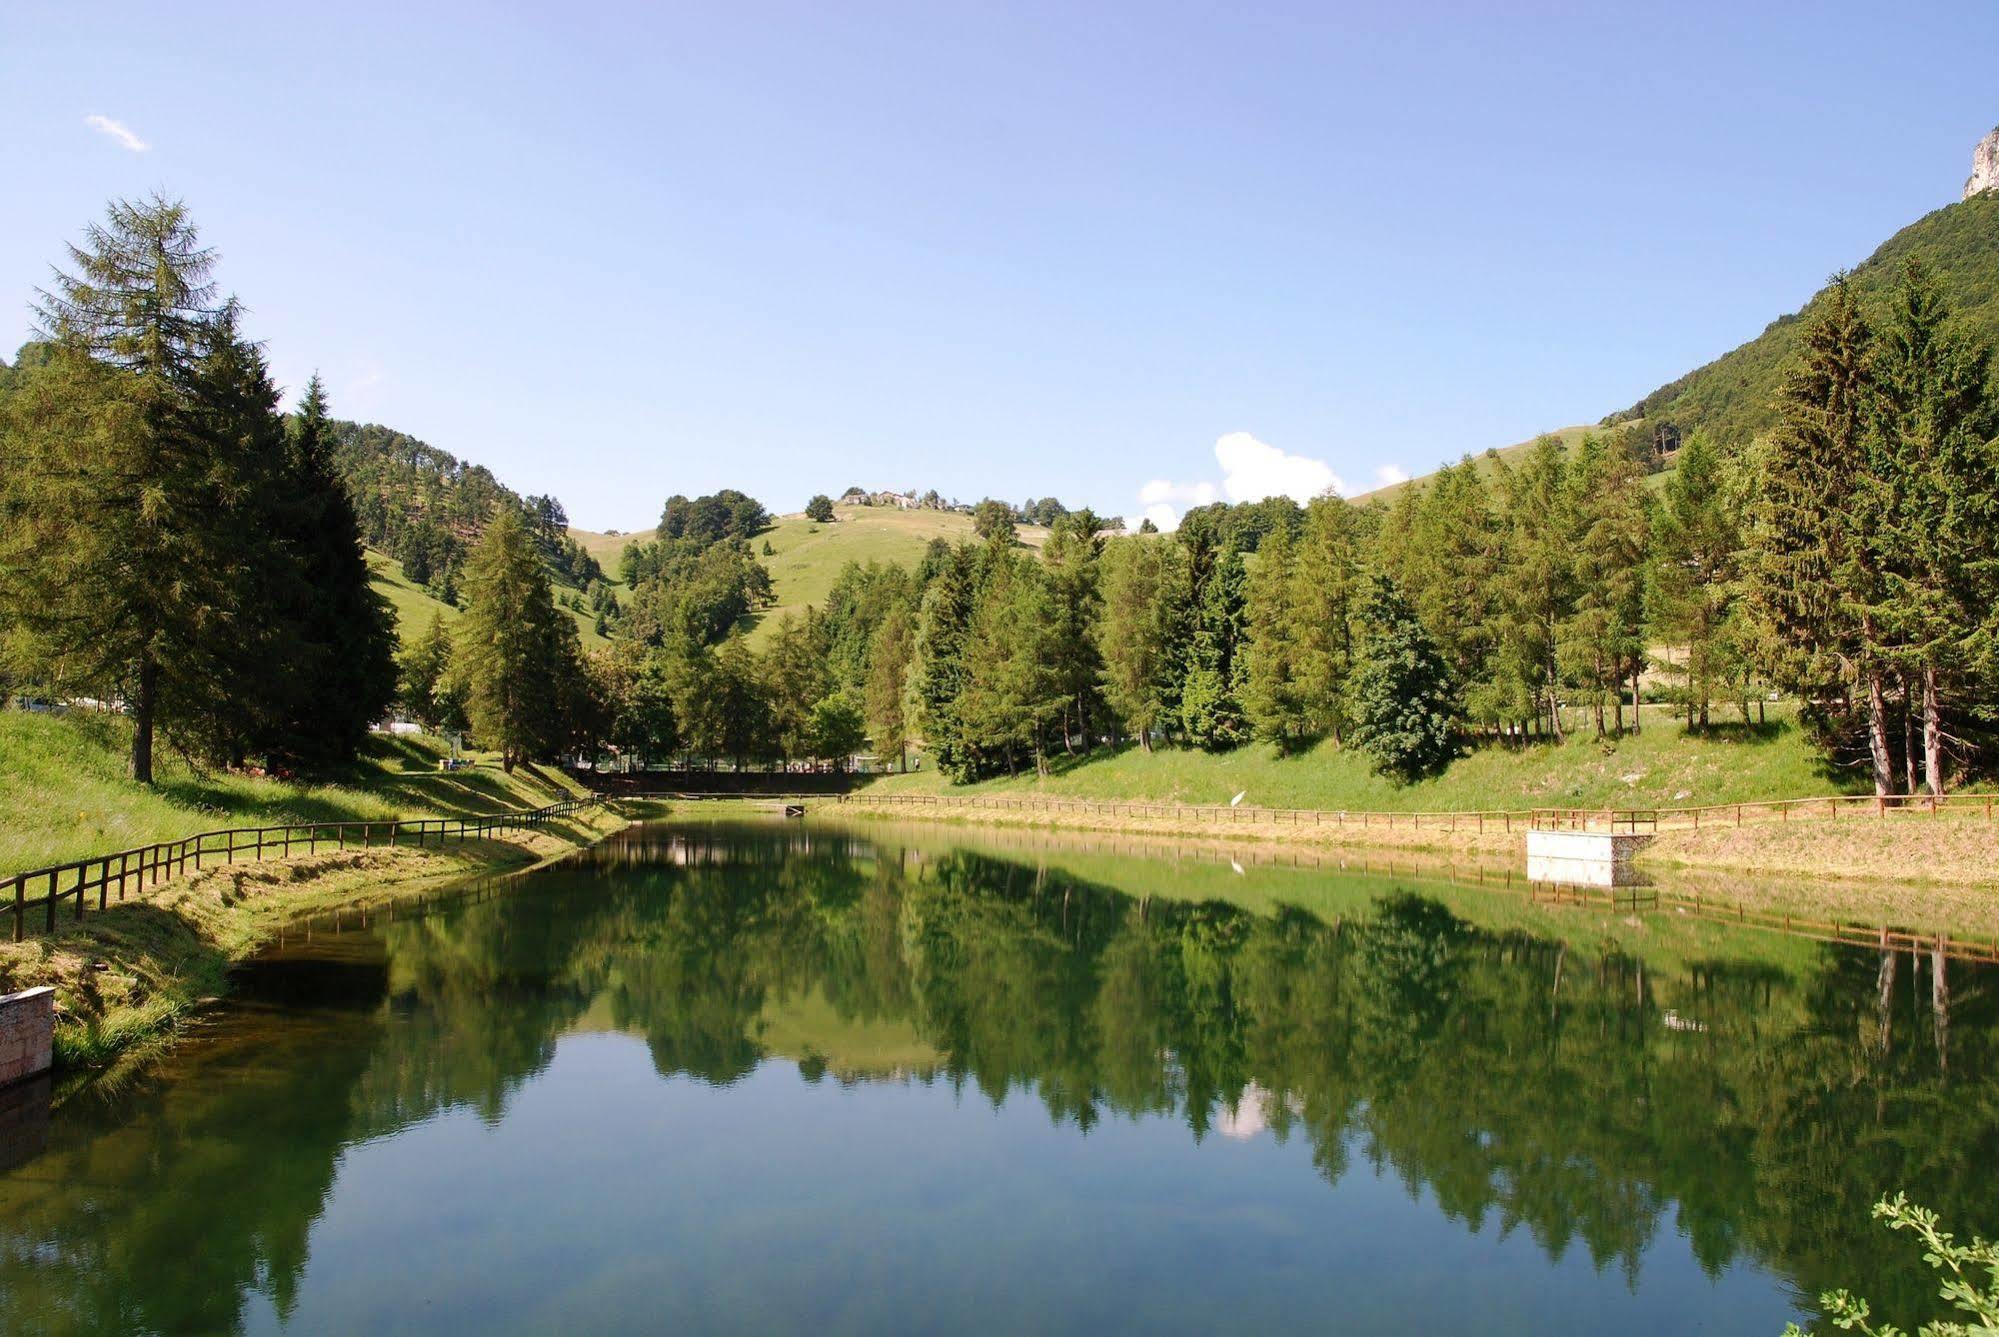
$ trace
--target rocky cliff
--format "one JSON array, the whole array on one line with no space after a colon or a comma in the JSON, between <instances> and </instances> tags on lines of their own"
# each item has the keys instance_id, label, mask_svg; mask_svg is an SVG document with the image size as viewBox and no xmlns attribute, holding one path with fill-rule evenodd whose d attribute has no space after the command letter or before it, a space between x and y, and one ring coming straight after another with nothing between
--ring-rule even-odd
<instances>
[{"instance_id":1,"label":"rocky cliff","mask_svg":"<svg viewBox=\"0 0 1999 1337\"><path fill-rule=\"evenodd\" d=\"M1999 188L1999 128L1995 128L1980 141L1974 150L1973 169L1964 191L1964 199Z\"/></svg>"}]
</instances>

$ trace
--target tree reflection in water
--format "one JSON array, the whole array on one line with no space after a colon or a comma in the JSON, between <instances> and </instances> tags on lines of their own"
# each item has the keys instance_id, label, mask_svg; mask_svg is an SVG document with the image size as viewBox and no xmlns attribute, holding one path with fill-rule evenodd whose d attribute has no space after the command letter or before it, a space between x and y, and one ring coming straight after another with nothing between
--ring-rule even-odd
<instances>
[{"instance_id":1,"label":"tree reflection in water","mask_svg":"<svg viewBox=\"0 0 1999 1337\"><path fill-rule=\"evenodd\" d=\"M1183 1120L1190 1134L1305 1138L1320 1175L1337 1184L1355 1158L1394 1175L1468 1228L1526 1232L1551 1260L1577 1250L1636 1281L1648 1245L1676 1229L1710 1274L1748 1258L1790 1279L1801 1295L1857 1281L1890 1316L1924 1312L1933 1286L1918 1263L1885 1276L1868 1204L1899 1187L1964 1233L1998 1228L1999 1087L1992 971L1956 962L1709 934L1722 948L1689 960L1475 922L1449 893L1404 883L1360 882L1350 915L1174 898L1176 868L1132 861L1112 880L930 839L902 846L814 828L641 829L584 857L425 913L288 946L246 976L247 1001L133 1091L61 1111L46 1155L0 1178L0 1314L33 1315L49 1329L228 1329L252 1290L286 1314L343 1150L457 1108L496 1124L569 1032L610 1029L643 1036L658 1074L726 1086L775 1056L817 1081L934 1083L996 1103L1031 1098L1060 1126L1157 1115Z\"/></svg>"}]
</instances>

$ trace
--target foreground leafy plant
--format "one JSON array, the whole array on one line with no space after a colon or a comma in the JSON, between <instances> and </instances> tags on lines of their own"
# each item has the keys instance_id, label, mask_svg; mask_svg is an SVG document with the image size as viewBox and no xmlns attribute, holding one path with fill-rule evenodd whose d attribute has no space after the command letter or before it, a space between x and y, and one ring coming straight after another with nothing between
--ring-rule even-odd
<instances>
[{"instance_id":1,"label":"foreground leafy plant","mask_svg":"<svg viewBox=\"0 0 1999 1337\"><path fill-rule=\"evenodd\" d=\"M1917 1337L1988 1337L1999 1332L1999 1246L1976 1237L1967 1245L1958 1245L1953 1235L1940 1229L1936 1212L1909 1203L1903 1193L1875 1204L1871 1215L1887 1222L1889 1230L1913 1230L1924 1245L1924 1262L1945 1275L1938 1295L1973 1322L1946 1319L1926 1323L1918 1329ZM1907 1337L1903 1330L1891 1324L1874 1325L1868 1302L1843 1289L1824 1292L1819 1298L1827 1319L1840 1330L1858 1331L1872 1337ZM1784 1337L1803 1337L1803 1331L1795 1323L1788 1325Z\"/></svg>"}]
</instances>

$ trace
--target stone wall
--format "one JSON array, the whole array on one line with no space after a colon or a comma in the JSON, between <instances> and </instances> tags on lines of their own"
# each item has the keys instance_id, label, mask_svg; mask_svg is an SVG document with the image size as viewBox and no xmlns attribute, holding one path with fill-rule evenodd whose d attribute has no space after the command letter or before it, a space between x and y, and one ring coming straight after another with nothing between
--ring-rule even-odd
<instances>
[{"instance_id":1,"label":"stone wall","mask_svg":"<svg viewBox=\"0 0 1999 1337\"><path fill-rule=\"evenodd\" d=\"M46 986L0 996L0 1087L43 1073L50 1068L54 1018L54 990Z\"/></svg>"}]
</instances>

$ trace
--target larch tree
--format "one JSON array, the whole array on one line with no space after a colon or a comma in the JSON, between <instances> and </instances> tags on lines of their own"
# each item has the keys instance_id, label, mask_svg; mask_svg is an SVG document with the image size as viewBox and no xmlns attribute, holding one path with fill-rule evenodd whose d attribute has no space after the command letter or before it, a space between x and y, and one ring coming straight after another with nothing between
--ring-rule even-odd
<instances>
[{"instance_id":1,"label":"larch tree","mask_svg":"<svg viewBox=\"0 0 1999 1337\"><path fill-rule=\"evenodd\" d=\"M1304 693L1305 680L1301 672L1299 648L1299 611L1294 602L1297 592L1294 546L1287 527L1277 526L1263 539L1245 586L1245 639L1242 705L1256 737L1289 753L1313 737L1312 713Z\"/></svg>"},{"instance_id":2,"label":"larch tree","mask_svg":"<svg viewBox=\"0 0 1999 1337\"><path fill-rule=\"evenodd\" d=\"M1143 750L1151 751L1153 732L1166 720L1171 675L1175 665L1174 639L1182 611L1178 593L1187 579L1180 545L1165 539L1145 536L1111 541L1105 548L1101 560L1102 610L1095 629L1102 668L1104 698L1127 730L1136 735Z\"/></svg>"},{"instance_id":3,"label":"larch tree","mask_svg":"<svg viewBox=\"0 0 1999 1337\"><path fill-rule=\"evenodd\" d=\"M1181 690L1180 716L1187 735L1203 748L1220 751L1238 746L1249 738L1249 727L1240 702L1246 664L1243 649L1247 638L1245 620L1245 567L1241 553L1225 545L1214 554L1196 600L1187 652L1188 668Z\"/></svg>"},{"instance_id":4,"label":"larch tree","mask_svg":"<svg viewBox=\"0 0 1999 1337\"><path fill-rule=\"evenodd\" d=\"M578 672L577 635L573 621L555 607L545 567L519 509L505 504L496 510L466 566L467 611L459 622L454 656L466 687L467 714L480 743L501 753L504 768L510 772L523 761L552 751L566 740L566 675Z\"/></svg>"},{"instance_id":5,"label":"larch tree","mask_svg":"<svg viewBox=\"0 0 1999 1337\"><path fill-rule=\"evenodd\" d=\"M1710 703L1737 656L1732 651L1732 623L1738 588L1741 529L1731 498L1724 461L1704 432L1694 432L1679 450L1674 469L1668 475L1653 519L1648 592L1648 619L1655 637L1684 658L1671 669L1682 680L1681 700L1689 727L1704 729L1710 725Z\"/></svg>"},{"instance_id":6,"label":"larch tree","mask_svg":"<svg viewBox=\"0 0 1999 1337\"><path fill-rule=\"evenodd\" d=\"M237 540L227 529L233 478L216 467L212 444L190 420L197 379L221 310L211 278L215 261L181 202L157 198L110 204L105 224L88 227L83 244L69 247L71 270L57 272L37 308L45 332L57 347L45 365L23 376L8 400L0 478L0 596L13 623L7 646L18 677L56 691L91 692L123 700L132 722L130 774L143 785L153 783L156 730L176 731L208 716L214 691L202 671L229 652L218 556Z\"/></svg>"},{"instance_id":7,"label":"larch tree","mask_svg":"<svg viewBox=\"0 0 1999 1337\"><path fill-rule=\"evenodd\" d=\"M1559 656L1570 680L1581 684L1589 694L1598 738L1606 735L1605 703L1614 704L1621 732L1623 689L1629 686L1634 728L1638 723L1639 681L1645 658L1644 588L1651 520L1642 464L1621 437L1586 437L1569 472L1567 513L1574 518L1574 602L1559 628Z\"/></svg>"},{"instance_id":8,"label":"larch tree","mask_svg":"<svg viewBox=\"0 0 1999 1337\"><path fill-rule=\"evenodd\" d=\"M907 706L915 647L913 620L903 606L894 607L882 621L869 648L865 697L865 722L878 754L895 753L901 770L907 772L909 732Z\"/></svg>"},{"instance_id":9,"label":"larch tree","mask_svg":"<svg viewBox=\"0 0 1999 1337\"><path fill-rule=\"evenodd\" d=\"M1324 496L1309 503L1293 566L1290 596L1295 672L1307 731L1341 740L1348 720L1346 690L1354 658L1354 626L1360 596L1365 513L1337 496Z\"/></svg>"}]
</instances>

